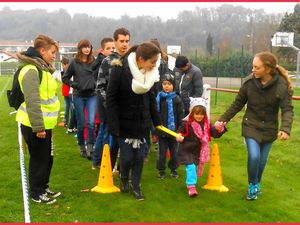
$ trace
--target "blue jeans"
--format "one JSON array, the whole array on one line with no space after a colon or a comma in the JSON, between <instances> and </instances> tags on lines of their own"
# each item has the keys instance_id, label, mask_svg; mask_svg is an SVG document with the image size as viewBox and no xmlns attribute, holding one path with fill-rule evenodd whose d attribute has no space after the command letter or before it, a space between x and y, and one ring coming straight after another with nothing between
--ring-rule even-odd
<instances>
[{"instance_id":1,"label":"blue jeans","mask_svg":"<svg viewBox=\"0 0 300 225\"><path fill-rule=\"evenodd\" d=\"M78 134L77 132L78 138L78 143L79 145L83 145L85 144L84 139L84 111L85 107L87 108L88 116L88 138L87 143L90 144L94 144L95 140L94 133L95 122L95 118L97 99L96 95L94 96L86 97L82 97L74 96L74 101L76 112L77 120L77 124Z\"/></svg>"},{"instance_id":2,"label":"blue jeans","mask_svg":"<svg viewBox=\"0 0 300 225\"><path fill-rule=\"evenodd\" d=\"M196 185L197 181L197 169L196 165L192 163L193 164L188 164L185 166L186 172L186 185L189 186Z\"/></svg>"},{"instance_id":3,"label":"blue jeans","mask_svg":"<svg viewBox=\"0 0 300 225\"><path fill-rule=\"evenodd\" d=\"M272 142L268 143L259 143L255 140L253 138L245 137L246 145L247 143L248 159L248 182L254 184L256 184L260 182L267 160L272 144Z\"/></svg>"},{"instance_id":4,"label":"blue jeans","mask_svg":"<svg viewBox=\"0 0 300 225\"><path fill-rule=\"evenodd\" d=\"M124 143L126 138L119 138L120 154L120 168L121 178L129 178L130 171L131 169L131 173L132 187L135 190L139 190L140 186L140 182L143 168L145 150L147 146L147 142L140 145L140 148L133 148L131 144Z\"/></svg>"},{"instance_id":5,"label":"blue jeans","mask_svg":"<svg viewBox=\"0 0 300 225\"><path fill-rule=\"evenodd\" d=\"M94 153L93 158L93 164L96 165L100 165L101 163L102 156L103 150L104 145L109 143L109 139L108 130L107 124L105 122L101 122L99 128L98 134L96 140Z\"/></svg>"},{"instance_id":6,"label":"blue jeans","mask_svg":"<svg viewBox=\"0 0 300 225\"><path fill-rule=\"evenodd\" d=\"M64 120L64 125L66 125L66 127L69 123L69 115L70 111L71 99L69 96L64 96L65 109Z\"/></svg>"}]
</instances>

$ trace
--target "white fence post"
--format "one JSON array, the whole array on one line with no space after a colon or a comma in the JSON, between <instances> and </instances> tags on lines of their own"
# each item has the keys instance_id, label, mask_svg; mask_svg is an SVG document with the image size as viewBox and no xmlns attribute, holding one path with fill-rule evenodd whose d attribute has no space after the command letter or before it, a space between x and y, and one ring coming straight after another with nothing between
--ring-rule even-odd
<instances>
[{"instance_id":1,"label":"white fence post","mask_svg":"<svg viewBox=\"0 0 300 225\"><path fill-rule=\"evenodd\" d=\"M207 115L209 119L210 117L210 104L211 94L210 87L212 87L208 84L204 84L203 87L203 92L202 97L206 99L207 101Z\"/></svg>"}]
</instances>

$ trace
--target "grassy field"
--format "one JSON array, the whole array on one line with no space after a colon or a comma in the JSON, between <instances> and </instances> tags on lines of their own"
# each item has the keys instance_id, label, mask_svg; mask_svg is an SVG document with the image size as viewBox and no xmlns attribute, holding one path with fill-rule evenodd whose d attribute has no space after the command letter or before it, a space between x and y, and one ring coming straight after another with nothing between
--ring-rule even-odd
<instances>
[{"instance_id":1,"label":"grassy field","mask_svg":"<svg viewBox=\"0 0 300 225\"><path fill-rule=\"evenodd\" d=\"M128 194L119 193L109 194L100 194L88 192L81 192L81 190L94 187L98 183L99 171L91 169L91 162L78 156L79 150L74 136L65 134L65 128L59 127L54 130L55 156L50 185L53 190L60 190L63 194L54 205L46 206L30 202L30 214L32 222L300 222L300 137L300 124L299 120L300 110L300 102L294 100L295 114L291 139L285 142L276 141L273 146L262 182L262 193L257 201L249 201L245 200L247 188L246 152L244 142L241 136L241 119L243 114L239 113L228 126L228 133L220 139L216 139L211 142L219 144L221 164L224 185L231 190L225 193L199 189L206 183L209 165L206 165L204 176L198 180L199 196L190 200L185 187L185 174L184 167L179 168L180 177L178 180L168 177L164 180L156 179L157 172L155 168L156 150L152 148L150 160L144 167L142 179L142 188L146 201L138 202ZM15 120L15 115L8 115L13 109L8 107L5 88L11 87L11 80L6 77L0 77L0 103L1 107L0 132L0 163L1 167L0 180L0 222L23 222L24 218L17 136L17 126ZM211 112L212 122L230 105L236 94L224 93L218 93L218 106L214 105L214 94L213 92ZM29 155L25 155L26 165L27 172ZM300 95L300 90L295 90L295 95ZM118 180L115 176L115 185L118 186Z\"/></svg>"}]
</instances>

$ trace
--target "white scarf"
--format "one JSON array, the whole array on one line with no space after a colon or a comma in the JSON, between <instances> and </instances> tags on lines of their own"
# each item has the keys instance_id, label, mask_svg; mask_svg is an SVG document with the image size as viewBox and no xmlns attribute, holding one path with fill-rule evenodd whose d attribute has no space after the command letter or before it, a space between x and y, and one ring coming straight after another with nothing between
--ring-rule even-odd
<instances>
[{"instance_id":1,"label":"white scarf","mask_svg":"<svg viewBox=\"0 0 300 225\"><path fill-rule=\"evenodd\" d=\"M139 70L136 60L136 54L137 53L133 52L128 55L128 61L130 70L133 77L132 82L132 89L134 93L139 94L144 94L149 91L154 84L154 83L159 81L159 73L158 68L160 64L160 58L157 60L156 65L153 69L149 71L145 71L144 69Z\"/></svg>"}]
</instances>

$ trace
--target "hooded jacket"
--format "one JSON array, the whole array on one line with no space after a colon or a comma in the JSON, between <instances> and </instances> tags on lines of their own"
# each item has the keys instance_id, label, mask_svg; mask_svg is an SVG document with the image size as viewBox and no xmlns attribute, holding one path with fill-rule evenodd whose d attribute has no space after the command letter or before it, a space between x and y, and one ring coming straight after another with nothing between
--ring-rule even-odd
<instances>
[{"instance_id":1,"label":"hooded jacket","mask_svg":"<svg viewBox=\"0 0 300 225\"><path fill-rule=\"evenodd\" d=\"M26 72L22 80L23 90L30 90L28 91L24 91L24 99L31 99L26 105L27 112L30 119L31 125L34 132L41 131L45 130L43 115L41 108L40 92L39 91L40 84L40 80L39 76L35 70L31 69ZM20 66L25 66L23 65L31 64L44 71L52 73L56 70L52 66L47 64L42 58L38 51L34 47L29 47L27 51L18 53L17 54L20 64Z\"/></svg>"},{"instance_id":2,"label":"hooded jacket","mask_svg":"<svg viewBox=\"0 0 300 225\"><path fill-rule=\"evenodd\" d=\"M242 135L245 137L250 137L261 143L268 142L272 142L277 139L278 127L278 117L279 107L281 110L281 125L280 130L290 135L293 118L292 91L288 89L288 86L286 80L276 72L270 81L264 86L261 84L260 80L255 78L252 74L245 78L245 80L235 100L227 111L221 116L219 120L228 122L247 104L246 111L242 123Z\"/></svg>"}]
</instances>

